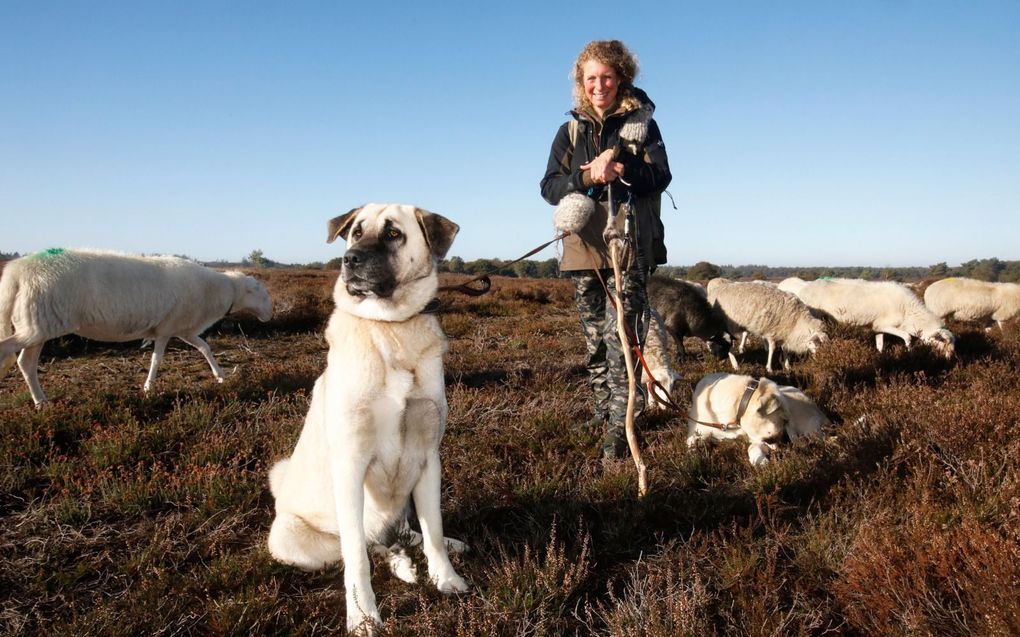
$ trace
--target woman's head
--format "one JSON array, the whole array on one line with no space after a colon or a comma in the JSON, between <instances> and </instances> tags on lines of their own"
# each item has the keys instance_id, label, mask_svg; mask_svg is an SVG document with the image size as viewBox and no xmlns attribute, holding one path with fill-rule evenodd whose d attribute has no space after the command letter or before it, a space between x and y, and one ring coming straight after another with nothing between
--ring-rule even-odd
<instances>
[{"instance_id":1,"label":"woman's head","mask_svg":"<svg viewBox=\"0 0 1020 637\"><path fill-rule=\"evenodd\" d=\"M638 64L635 57L622 42L615 40L597 40L589 43L584 47L575 60L573 71L575 105L579 108L590 110L600 116L619 99L629 97L634 80L638 73Z\"/></svg>"}]
</instances>

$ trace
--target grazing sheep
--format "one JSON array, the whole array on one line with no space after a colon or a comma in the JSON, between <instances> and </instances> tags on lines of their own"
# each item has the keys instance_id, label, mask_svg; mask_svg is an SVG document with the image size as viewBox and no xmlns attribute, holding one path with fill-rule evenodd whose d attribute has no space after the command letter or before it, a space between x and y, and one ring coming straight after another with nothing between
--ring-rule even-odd
<instances>
[{"instance_id":1,"label":"grazing sheep","mask_svg":"<svg viewBox=\"0 0 1020 637\"><path fill-rule=\"evenodd\" d=\"M950 318L961 321L980 322L995 321L1001 330L1004 322L1020 315L1020 285L1013 283L995 283L960 277L952 277L933 282L924 293L924 304L937 316L943 319Z\"/></svg>"},{"instance_id":2,"label":"grazing sheep","mask_svg":"<svg viewBox=\"0 0 1020 637\"><path fill-rule=\"evenodd\" d=\"M809 435L824 436L822 428L830 424L829 418L800 390L791 386L783 386L763 377L757 380L749 376L723 373L715 373L704 376L695 387L688 415L688 428L687 443L690 448L703 439L728 439L743 438L749 441L748 454L751 464L757 466L766 462L770 453L785 434L792 442Z\"/></svg>"},{"instance_id":3,"label":"grazing sheep","mask_svg":"<svg viewBox=\"0 0 1020 637\"><path fill-rule=\"evenodd\" d=\"M908 349L914 336L919 338L947 357L951 357L955 350L955 336L943 326L940 319L926 307L922 301L904 285L890 281L871 281L834 278L807 282L798 293L798 297L811 308L829 315L838 322L860 326L869 326L876 334L876 346L879 351L883 350L885 333L904 339Z\"/></svg>"},{"instance_id":4,"label":"grazing sheep","mask_svg":"<svg viewBox=\"0 0 1020 637\"><path fill-rule=\"evenodd\" d=\"M727 316L731 334L743 330L765 340L768 346L767 371L773 371L772 363L776 346L780 346L785 354L793 353L798 354L815 352L820 344L828 340L822 321L813 316L808 308L793 295L782 291L775 287L748 282L734 282L719 278L710 281L708 285L708 297L710 302ZM734 369L738 368L735 356L730 352L730 359ZM789 367L789 359L784 355L784 367Z\"/></svg>"},{"instance_id":5,"label":"grazing sheep","mask_svg":"<svg viewBox=\"0 0 1020 637\"><path fill-rule=\"evenodd\" d=\"M680 377L669 363L667 332L663 317L653 308L649 308L649 322L647 334L642 352L651 377L644 379L646 390L646 410L653 411L660 407L660 401L670 405L672 391Z\"/></svg>"},{"instance_id":6,"label":"grazing sheep","mask_svg":"<svg viewBox=\"0 0 1020 637\"><path fill-rule=\"evenodd\" d=\"M39 356L46 340L72 333L95 340L119 342L140 339L153 339L154 345L151 366L143 387L146 392L152 387L168 341L175 336L201 351L219 383L225 379L207 343L199 335L226 314L248 310L266 322L273 312L267 289L257 280L240 272L220 273L185 259L164 256L142 257L106 252L51 249L7 263L0 281L0 377L14 364L16 352L21 352L17 362L37 405L47 401L36 374Z\"/></svg>"},{"instance_id":7,"label":"grazing sheep","mask_svg":"<svg viewBox=\"0 0 1020 637\"><path fill-rule=\"evenodd\" d=\"M807 283L805 280L798 277L790 277L777 284L779 289L792 294L797 295L799 291Z\"/></svg>"},{"instance_id":8,"label":"grazing sheep","mask_svg":"<svg viewBox=\"0 0 1020 637\"><path fill-rule=\"evenodd\" d=\"M711 354L717 358L725 358L729 351L732 339L727 330L726 318L720 311L709 304L705 290L699 284L663 277L653 276L648 279L646 287L649 304L660 316L665 329L675 340L678 356L682 357L684 353L683 340L687 335L703 339Z\"/></svg>"}]
</instances>

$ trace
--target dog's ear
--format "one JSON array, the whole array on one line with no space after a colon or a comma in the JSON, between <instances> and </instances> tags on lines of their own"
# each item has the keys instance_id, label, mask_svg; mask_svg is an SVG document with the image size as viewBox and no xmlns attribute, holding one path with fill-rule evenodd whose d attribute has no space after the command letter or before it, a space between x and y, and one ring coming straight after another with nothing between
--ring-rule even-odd
<instances>
[{"instance_id":1,"label":"dog's ear","mask_svg":"<svg viewBox=\"0 0 1020 637\"><path fill-rule=\"evenodd\" d=\"M757 410L760 415L765 416L774 412L782 408L782 404L779 395L778 388L774 383L763 380L760 384L762 391Z\"/></svg>"},{"instance_id":2,"label":"dog's ear","mask_svg":"<svg viewBox=\"0 0 1020 637\"><path fill-rule=\"evenodd\" d=\"M348 233L356 215L364 206L355 208L344 214L334 218L328 222L328 230L327 243L331 243L335 241L338 236L346 240Z\"/></svg>"},{"instance_id":3,"label":"dog's ear","mask_svg":"<svg viewBox=\"0 0 1020 637\"><path fill-rule=\"evenodd\" d=\"M459 229L458 225L442 216L419 208L415 208L415 215L432 255L438 260L444 259Z\"/></svg>"}]
</instances>

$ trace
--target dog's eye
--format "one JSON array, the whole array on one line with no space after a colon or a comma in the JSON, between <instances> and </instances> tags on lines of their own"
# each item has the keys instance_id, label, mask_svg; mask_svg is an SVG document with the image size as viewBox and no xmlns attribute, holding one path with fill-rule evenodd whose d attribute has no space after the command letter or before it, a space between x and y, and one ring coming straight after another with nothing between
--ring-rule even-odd
<instances>
[{"instance_id":1,"label":"dog's eye","mask_svg":"<svg viewBox=\"0 0 1020 637\"><path fill-rule=\"evenodd\" d=\"M351 237L356 240L360 239L362 235L362 230L360 226L358 226L353 229L351 233Z\"/></svg>"},{"instance_id":2,"label":"dog's eye","mask_svg":"<svg viewBox=\"0 0 1020 637\"><path fill-rule=\"evenodd\" d=\"M400 231L395 228L391 228L386 231L385 238L391 241L395 240L400 239L402 235Z\"/></svg>"}]
</instances>

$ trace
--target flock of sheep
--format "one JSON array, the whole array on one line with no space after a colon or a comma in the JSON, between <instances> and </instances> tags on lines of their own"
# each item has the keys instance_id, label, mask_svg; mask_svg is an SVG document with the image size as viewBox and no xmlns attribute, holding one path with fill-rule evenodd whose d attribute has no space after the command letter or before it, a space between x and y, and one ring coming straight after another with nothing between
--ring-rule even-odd
<instances>
[{"instance_id":1,"label":"flock of sheep","mask_svg":"<svg viewBox=\"0 0 1020 637\"><path fill-rule=\"evenodd\" d=\"M994 321L1001 327L1003 322L1020 315L1020 285L1013 283L993 283L958 277L943 279L932 284L925 290L923 302L905 283L836 278L807 281L795 277L786 279L777 285L765 281L739 282L720 278L712 279L704 288L698 283L653 276L647 285L652 314L651 346L658 348L663 341L656 332L661 329L676 341L679 356L683 356L683 338L689 336L704 339L709 350L718 357L728 355L735 370L739 367L735 356L728 346L736 335L742 337L738 353L743 352L743 342L749 334L764 340L768 347L766 370L772 373L775 350L784 354L784 366L789 368L789 355L814 353L820 344L828 340L823 319L827 318L845 324L870 328L875 333L877 350L883 351L885 334L900 337L909 348L916 338L948 358L955 353L955 336L943 325L946 318L961 321Z\"/></svg>"},{"instance_id":2,"label":"flock of sheep","mask_svg":"<svg viewBox=\"0 0 1020 637\"><path fill-rule=\"evenodd\" d=\"M908 348L916 338L948 358L955 354L955 337L942 323L947 318L963 321L995 321L1001 329L1003 322L1020 315L1020 284L990 283L964 278L948 278L933 283L925 290L923 302L908 286L894 282L876 282L857 279L820 279L810 282L794 277L775 285L764 281L736 282L716 277L704 287L697 283L652 276L647 286L651 317L644 353L652 379L646 379L646 389L662 403L671 404L670 394L679 378L669 364L667 335L673 336L679 358L684 356L683 338L689 336L704 340L709 351L718 358L728 356L735 371L740 368L732 349L735 336L740 335L740 353L748 334L766 341L768 348L766 370L771 373L777 348L784 354L784 368L790 365L789 354L812 354L828 339L824 319L869 328L876 334L876 347L882 352L885 334L901 338ZM688 446L707 438L748 440L748 458L755 466L764 462L782 434L791 440L808 435L823 435L829 420L807 396L794 387L777 385L774 381L736 374L709 374L694 387L688 414Z\"/></svg>"}]
</instances>

